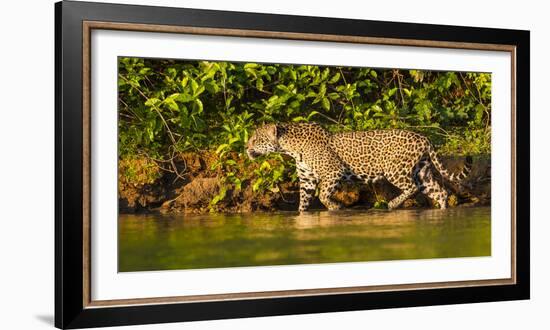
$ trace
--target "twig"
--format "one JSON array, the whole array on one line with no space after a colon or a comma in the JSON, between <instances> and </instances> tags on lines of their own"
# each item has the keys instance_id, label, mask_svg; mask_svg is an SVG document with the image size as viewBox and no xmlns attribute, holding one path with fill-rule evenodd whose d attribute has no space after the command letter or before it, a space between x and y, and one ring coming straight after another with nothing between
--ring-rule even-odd
<instances>
[{"instance_id":1,"label":"twig","mask_svg":"<svg viewBox=\"0 0 550 330\"><path fill-rule=\"evenodd\" d=\"M472 90L466 81L461 71L459 74L466 87L478 102L480 104L485 107L486 107L483 103L480 97L480 96L478 97ZM479 89L477 94L480 95L479 93ZM477 90L477 87L476 88Z\"/></svg>"},{"instance_id":2,"label":"twig","mask_svg":"<svg viewBox=\"0 0 550 330\"><path fill-rule=\"evenodd\" d=\"M228 109L227 98L226 89L226 85L225 78L222 74L222 82L223 90L224 100L224 104L227 112Z\"/></svg>"},{"instance_id":3,"label":"twig","mask_svg":"<svg viewBox=\"0 0 550 330\"><path fill-rule=\"evenodd\" d=\"M295 202L289 201L286 199L285 198L279 183L277 183L277 185L281 199L286 203L293 203Z\"/></svg>"},{"instance_id":4,"label":"twig","mask_svg":"<svg viewBox=\"0 0 550 330\"><path fill-rule=\"evenodd\" d=\"M479 89L476 84L476 87L477 95L472 91L465 79L462 73L460 72L459 74L466 87L478 102L481 106L482 105L487 116L487 121L485 127L485 131L489 130L490 120L490 113L487 106L482 102L481 98L481 94Z\"/></svg>"},{"instance_id":5,"label":"twig","mask_svg":"<svg viewBox=\"0 0 550 330\"><path fill-rule=\"evenodd\" d=\"M345 94L346 99L351 103L353 111L355 112L356 109L354 104L353 99L347 98L349 97ZM345 106L344 106L338 117L338 122L340 125L340 121L345 111ZM342 78L347 87L348 84L343 72L341 68L339 68L340 73L342 76Z\"/></svg>"},{"instance_id":6,"label":"twig","mask_svg":"<svg viewBox=\"0 0 550 330\"><path fill-rule=\"evenodd\" d=\"M338 125L343 126L343 124L342 124L336 120L322 113L318 112L316 114L320 115L326 119Z\"/></svg>"},{"instance_id":7,"label":"twig","mask_svg":"<svg viewBox=\"0 0 550 330\"><path fill-rule=\"evenodd\" d=\"M397 75L398 87L400 94L402 102L402 106L404 107L405 106L405 102L402 90L402 85L401 81L402 79L402 75L398 73L400 72L397 69Z\"/></svg>"},{"instance_id":8,"label":"twig","mask_svg":"<svg viewBox=\"0 0 550 330\"><path fill-rule=\"evenodd\" d=\"M124 105L125 109L126 109L139 119L141 121L143 121L143 119L132 110L128 104L124 102L121 98L117 99ZM122 116L122 113L121 114Z\"/></svg>"},{"instance_id":9,"label":"twig","mask_svg":"<svg viewBox=\"0 0 550 330\"><path fill-rule=\"evenodd\" d=\"M153 104L152 107L157 113L163 122L163 123L166 128L170 138L171 139L173 144L176 144L176 141L171 130L170 129L168 124L161 113L157 106ZM138 93L148 101L149 99L140 89L134 86L121 74L119 74L119 77L126 81L131 87L138 91Z\"/></svg>"},{"instance_id":10,"label":"twig","mask_svg":"<svg viewBox=\"0 0 550 330\"><path fill-rule=\"evenodd\" d=\"M455 136L444 129L440 127L436 126L421 125L417 125L415 126L406 126L409 128L428 128L437 129L443 132L444 133L439 133L440 135L450 137Z\"/></svg>"},{"instance_id":11,"label":"twig","mask_svg":"<svg viewBox=\"0 0 550 330\"><path fill-rule=\"evenodd\" d=\"M167 169L162 167L157 163L157 166L163 170L173 173L177 176L176 181L178 177L184 181L186 179L181 175L176 166L174 162L176 150L175 145L180 142L183 137L182 135L177 134L180 137L177 142L174 136L175 133L172 132L167 122L157 106L153 103L152 107L154 111L158 114L167 130L169 136L173 144L169 147L172 149L170 159L166 162L170 162L172 170ZM147 101L150 99L137 87L133 85L121 74L117 75L126 82L142 96ZM156 159L156 160L145 153L146 157L147 157L157 162L161 160ZM188 168L184 160L185 166L184 172Z\"/></svg>"},{"instance_id":12,"label":"twig","mask_svg":"<svg viewBox=\"0 0 550 330\"><path fill-rule=\"evenodd\" d=\"M174 179L173 183L179 178L183 180L185 180L185 178L181 175L177 169L177 167L174 162L174 158L176 158L173 156L175 152L174 150L171 158L170 161L170 163L171 165L174 170L175 175L176 173L177 178ZM185 172L187 169L187 165L185 161L186 160L183 160L185 167L183 171Z\"/></svg>"},{"instance_id":13,"label":"twig","mask_svg":"<svg viewBox=\"0 0 550 330\"><path fill-rule=\"evenodd\" d=\"M118 114L123 117L125 117L131 119L136 119L136 117L134 116L123 113Z\"/></svg>"}]
</instances>

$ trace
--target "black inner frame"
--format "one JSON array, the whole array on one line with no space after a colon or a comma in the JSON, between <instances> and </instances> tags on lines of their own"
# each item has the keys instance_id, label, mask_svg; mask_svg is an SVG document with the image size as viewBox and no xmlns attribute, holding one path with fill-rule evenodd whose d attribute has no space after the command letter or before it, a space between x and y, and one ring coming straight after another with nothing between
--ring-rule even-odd
<instances>
[{"instance_id":1,"label":"black inner frame","mask_svg":"<svg viewBox=\"0 0 550 330\"><path fill-rule=\"evenodd\" d=\"M402 307L529 299L530 283L530 243L529 239L530 221L529 201L530 157L529 125L530 109L530 31L418 24L265 14L159 7L63 1L55 4L55 255L55 326L61 328L75 328L265 316L345 311ZM399 291L318 295L312 296L146 305L114 307L84 308L83 297L83 225L82 221L83 201L83 100L82 64L83 24L84 20L115 22L271 31L424 40L512 45L516 47L516 246L516 284Z\"/></svg>"}]
</instances>

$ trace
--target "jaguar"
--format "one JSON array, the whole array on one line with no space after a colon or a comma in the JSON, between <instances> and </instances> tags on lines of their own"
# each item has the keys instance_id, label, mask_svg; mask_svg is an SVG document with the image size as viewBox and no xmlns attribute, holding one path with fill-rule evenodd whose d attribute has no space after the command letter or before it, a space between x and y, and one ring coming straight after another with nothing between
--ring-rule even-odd
<instances>
[{"instance_id":1,"label":"jaguar","mask_svg":"<svg viewBox=\"0 0 550 330\"><path fill-rule=\"evenodd\" d=\"M442 165L433 146L427 137L413 131L398 129L359 131L332 133L316 123L293 123L289 124L265 124L258 127L251 136L246 145L247 156L252 159L271 153L280 153L288 155L295 160L300 189L299 212L307 211L318 187L320 201L329 210L337 210L343 207L342 203L335 199L333 195L343 182L356 181L367 183L385 179L402 191L399 195L388 202L388 209L395 209L418 191L426 195L443 209L447 207L448 194L443 181L445 180L453 184L460 184L471 171L472 159L468 155L461 170L451 173Z\"/></svg>"}]
</instances>

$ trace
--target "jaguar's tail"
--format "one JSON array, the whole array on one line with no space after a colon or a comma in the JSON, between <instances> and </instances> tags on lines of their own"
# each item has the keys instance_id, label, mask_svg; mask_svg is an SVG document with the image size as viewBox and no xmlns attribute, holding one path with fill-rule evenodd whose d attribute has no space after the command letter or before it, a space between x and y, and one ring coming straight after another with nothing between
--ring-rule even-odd
<instances>
[{"instance_id":1,"label":"jaguar's tail","mask_svg":"<svg viewBox=\"0 0 550 330\"><path fill-rule=\"evenodd\" d=\"M467 156L464 163L462 170L460 172L450 173L444 168L439 159L436 152L431 145L428 151L429 155L432 162L436 168L439 173L446 179L455 184L459 184L470 174L472 166L473 161L471 156Z\"/></svg>"}]
</instances>

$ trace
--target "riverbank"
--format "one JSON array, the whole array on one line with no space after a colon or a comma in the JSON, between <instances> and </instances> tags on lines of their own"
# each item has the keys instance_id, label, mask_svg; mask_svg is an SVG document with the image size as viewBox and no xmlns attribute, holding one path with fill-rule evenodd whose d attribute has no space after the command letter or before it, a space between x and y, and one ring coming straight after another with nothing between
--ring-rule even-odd
<instances>
[{"instance_id":1,"label":"riverbank","mask_svg":"<svg viewBox=\"0 0 550 330\"><path fill-rule=\"evenodd\" d=\"M299 201L299 182L283 182L266 191L256 191L249 180L244 180L239 189L233 189L224 182L225 173L220 169L215 169L214 165L218 159L214 153L183 153L175 162L175 167L180 169L177 174L169 171L157 162L144 157L120 160L118 185L119 201L119 211L124 214L147 213L194 213L198 214L213 211L228 213L235 213L259 211L286 211L297 210ZM490 157L475 157L471 173L460 189L450 188L449 206L454 207L463 205L478 206L490 205ZM381 181L370 185L354 184L346 184L334 197L350 208L384 208L386 202L399 194L399 190L387 182ZM421 194L404 202L402 208L423 208L432 207L431 201ZM452 171L460 169L463 163L463 157L441 157L445 167ZM244 170L253 173L259 165L255 163L249 163ZM320 209L324 207L316 197L311 206L315 209ZM214 206L212 202L215 197L219 199ZM224 194L219 193L224 190Z\"/></svg>"}]
</instances>

